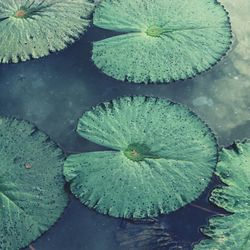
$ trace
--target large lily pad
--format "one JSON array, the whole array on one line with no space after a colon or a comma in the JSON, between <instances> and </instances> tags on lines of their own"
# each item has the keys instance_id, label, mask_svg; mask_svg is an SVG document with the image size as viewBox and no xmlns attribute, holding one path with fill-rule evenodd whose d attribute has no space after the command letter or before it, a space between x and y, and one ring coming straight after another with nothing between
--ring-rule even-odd
<instances>
[{"instance_id":1,"label":"large lily pad","mask_svg":"<svg viewBox=\"0 0 250 250\"><path fill-rule=\"evenodd\" d=\"M65 163L64 170L66 180L70 182L72 192L87 206L95 209L101 213L108 214L116 217L139 218L156 216L162 213L168 213L175 210L196 199L207 186L217 161L217 146L215 137L207 126L193 113L183 106L163 99L138 96L140 97L126 97L104 103L85 113L79 121L77 131L83 137L111 149L107 151L83 153L69 156Z\"/></svg>"},{"instance_id":2,"label":"large lily pad","mask_svg":"<svg viewBox=\"0 0 250 250\"><path fill-rule=\"evenodd\" d=\"M94 43L93 52L93 60L97 67L101 69L106 74L116 79L139 83L146 83L150 82L157 83L189 78L208 69L213 65L220 60L223 55L228 51L231 43L231 29L228 15L223 6L216 1L212 0L177 0L173 1L159 0L103 0L96 9L94 16L94 24L99 27L117 32L124 33Z\"/></svg>"},{"instance_id":3,"label":"large lily pad","mask_svg":"<svg viewBox=\"0 0 250 250\"><path fill-rule=\"evenodd\" d=\"M218 175L226 185L215 189L212 193L210 200L216 205L225 209L232 214L227 216L219 216L214 217L209 220L209 226L203 229L205 235L211 238L202 241L194 248L197 250L209 249L210 250L250 250L250 141L246 141L243 143L237 143L228 149L223 149L221 153L221 158L216 171Z\"/></svg>"},{"instance_id":4,"label":"large lily pad","mask_svg":"<svg viewBox=\"0 0 250 250\"><path fill-rule=\"evenodd\" d=\"M27 122L14 120L10 119L0 118L0 223L0 249L11 250L16 250L26 246L41 235L45 231L55 223L62 213L67 203L67 197L64 191L64 182L62 168L64 157L61 150L43 133Z\"/></svg>"},{"instance_id":5,"label":"large lily pad","mask_svg":"<svg viewBox=\"0 0 250 250\"><path fill-rule=\"evenodd\" d=\"M0 43L0 62L5 63L12 62L25 61L31 58L37 58L48 55L51 52L58 51L63 49L77 38L85 31L89 23L88 17L93 9L94 4L91 4L89 0L5 0L0 2L0 32L1 36Z\"/></svg>"}]
</instances>

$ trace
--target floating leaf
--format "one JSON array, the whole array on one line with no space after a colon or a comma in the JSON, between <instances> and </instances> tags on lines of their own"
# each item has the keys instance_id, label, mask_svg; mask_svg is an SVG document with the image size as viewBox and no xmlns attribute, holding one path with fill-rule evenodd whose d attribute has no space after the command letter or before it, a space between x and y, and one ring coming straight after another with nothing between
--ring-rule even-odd
<instances>
[{"instance_id":1,"label":"floating leaf","mask_svg":"<svg viewBox=\"0 0 250 250\"><path fill-rule=\"evenodd\" d=\"M100 41L94 43L92 58L97 67L101 69L106 74L116 79L139 83L157 83L189 78L208 69L213 65L220 60L223 55L228 51L231 43L231 28L228 15L223 6L216 1L212 0L177 0L173 1L159 0L103 0L97 8L94 15L94 24L101 28L123 33L119 35Z\"/></svg>"},{"instance_id":2,"label":"floating leaf","mask_svg":"<svg viewBox=\"0 0 250 250\"><path fill-rule=\"evenodd\" d=\"M99 144L113 149L108 151L83 153L69 156L65 163L64 170L66 180L70 182L73 194L89 207L95 209L101 213L117 217L140 218L156 216L162 213L168 213L175 210L196 199L207 186L217 161L217 147L216 140L208 127L193 113L184 107L166 100L157 98L139 96L141 97L125 97L102 104L85 113L79 122L77 131L81 136Z\"/></svg>"},{"instance_id":3,"label":"floating leaf","mask_svg":"<svg viewBox=\"0 0 250 250\"><path fill-rule=\"evenodd\" d=\"M0 44L0 62L4 63L13 62L25 61L31 58L37 58L48 55L51 52L62 50L69 44L73 42L79 35L85 31L89 23L88 17L93 9L93 4L91 4L89 0L5 0L0 2L0 31L1 35Z\"/></svg>"},{"instance_id":4,"label":"floating leaf","mask_svg":"<svg viewBox=\"0 0 250 250\"><path fill-rule=\"evenodd\" d=\"M246 141L243 143L238 143L227 149L223 149L221 153L221 159L217 167L217 174L226 185L215 189L212 193L210 200L218 206L223 208L233 214L226 216L217 216L210 219L209 224L203 231L205 235L211 238L202 241L194 248L198 250L202 249L207 250L249 250L250 248L250 141Z\"/></svg>"},{"instance_id":5,"label":"floating leaf","mask_svg":"<svg viewBox=\"0 0 250 250\"><path fill-rule=\"evenodd\" d=\"M30 123L10 119L0 118L0 222L0 249L15 250L25 247L53 225L62 213L67 203L67 197L64 191L64 182L62 168L64 158L61 151L46 135L35 128Z\"/></svg>"},{"instance_id":6,"label":"floating leaf","mask_svg":"<svg viewBox=\"0 0 250 250\"><path fill-rule=\"evenodd\" d=\"M101 69L106 74L120 80L127 80L131 82L142 83L155 82L169 82L174 80L185 79L191 77L208 69L218 61L219 61L229 48L231 43L231 29L229 19L224 7L214 0L186 0L176 1L154 0L103 0L97 8L94 15L94 24L99 27L110 30L123 33L123 34L116 36L94 43L93 54L93 60L97 67Z\"/></svg>"}]
</instances>

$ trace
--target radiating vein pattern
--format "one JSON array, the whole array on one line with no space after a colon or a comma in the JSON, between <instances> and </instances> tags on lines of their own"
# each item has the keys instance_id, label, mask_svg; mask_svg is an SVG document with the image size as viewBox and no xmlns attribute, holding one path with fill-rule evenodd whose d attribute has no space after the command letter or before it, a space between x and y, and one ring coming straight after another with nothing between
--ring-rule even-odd
<instances>
[{"instance_id":1,"label":"radiating vein pattern","mask_svg":"<svg viewBox=\"0 0 250 250\"><path fill-rule=\"evenodd\" d=\"M231 43L231 28L228 14L223 7L216 1L210 0L103 0L96 9L94 16L94 23L97 27L122 33L124 34L111 37L94 43L93 50L93 60L97 67L101 69L106 74L118 80L126 80L137 83L160 83L189 78L208 69L221 59L224 54L228 51Z\"/></svg>"},{"instance_id":2,"label":"radiating vein pattern","mask_svg":"<svg viewBox=\"0 0 250 250\"><path fill-rule=\"evenodd\" d=\"M4 118L0 117L0 222L0 249L9 250L17 250L28 245L51 227L61 215L67 203L67 197L64 191L64 182L62 168L64 158L60 149L43 133L27 122Z\"/></svg>"},{"instance_id":3,"label":"radiating vein pattern","mask_svg":"<svg viewBox=\"0 0 250 250\"><path fill-rule=\"evenodd\" d=\"M110 151L93 152L71 155L65 163L64 170L66 178L71 184L71 190L84 204L102 213L111 215L116 217L139 218L156 216L163 213L168 213L177 209L197 198L206 187L210 179L217 160L217 146L215 137L209 128L193 113L183 106L166 100L152 97L136 96L138 97L125 97L101 104L86 113L80 118L77 130L80 135L89 140L110 149Z\"/></svg>"},{"instance_id":4,"label":"radiating vein pattern","mask_svg":"<svg viewBox=\"0 0 250 250\"><path fill-rule=\"evenodd\" d=\"M51 52L58 51L64 49L67 45L72 43L85 31L89 24L89 17L93 9L93 5L87 0L6 0L0 2L0 32L1 36L0 43L0 62L4 63L24 61L28 60L32 58L37 58L48 55Z\"/></svg>"}]
</instances>

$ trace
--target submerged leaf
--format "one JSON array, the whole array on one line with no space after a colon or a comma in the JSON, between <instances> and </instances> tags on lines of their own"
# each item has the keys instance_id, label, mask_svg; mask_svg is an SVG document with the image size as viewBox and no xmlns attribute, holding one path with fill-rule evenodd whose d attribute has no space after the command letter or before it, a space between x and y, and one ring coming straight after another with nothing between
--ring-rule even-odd
<instances>
[{"instance_id":1,"label":"submerged leaf","mask_svg":"<svg viewBox=\"0 0 250 250\"><path fill-rule=\"evenodd\" d=\"M80 34L84 32L89 24L89 20L87 19L93 9L93 4L91 4L89 0L5 0L0 2L0 32L1 36L0 43L0 62L4 63L13 62L25 61L31 58L37 58L48 55L51 52L58 51L64 49L68 44L73 42Z\"/></svg>"},{"instance_id":2,"label":"submerged leaf","mask_svg":"<svg viewBox=\"0 0 250 250\"><path fill-rule=\"evenodd\" d=\"M46 135L35 128L30 123L10 119L0 118L0 223L0 249L13 250L17 250L26 246L51 227L61 215L67 203L67 197L64 191L64 182L62 168L64 158L61 151Z\"/></svg>"},{"instance_id":3,"label":"submerged leaf","mask_svg":"<svg viewBox=\"0 0 250 250\"><path fill-rule=\"evenodd\" d=\"M119 245L119 250L164 250L168 249L173 250L185 250L189 249L187 243L179 241L169 233L166 227L158 222L150 224L135 224L127 223L125 227L120 229L116 233L116 239Z\"/></svg>"},{"instance_id":4,"label":"submerged leaf","mask_svg":"<svg viewBox=\"0 0 250 250\"><path fill-rule=\"evenodd\" d=\"M205 235L211 238L201 241L197 246L196 244L195 249L208 250L249 250L250 248L250 141L245 141L247 142L234 144L233 146L228 149L223 149L221 153L221 159L217 167L217 174L226 185L215 189L212 193L210 200L218 206L223 208L232 214L228 216L213 217L209 220L209 224L203 231Z\"/></svg>"},{"instance_id":5,"label":"submerged leaf","mask_svg":"<svg viewBox=\"0 0 250 250\"><path fill-rule=\"evenodd\" d=\"M191 77L208 69L213 65L220 60L223 55L228 51L231 43L231 28L228 15L223 6L216 1L212 0L177 0L173 1L167 0L103 0L97 8L94 15L94 24L98 27L114 31L124 33L123 34L100 41L94 43L92 58L97 67L101 69L106 74L116 79L139 83L160 82L169 82L174 80L185 79Z\"/></svg>"},{"instance_id":6,"label":"submerged leaf","mask_svg":"<svg viewBox=\"0 0 250 250\"><path fill-rule=\"evenodd\" d=\"M207 126L193 113L183 106L163 99L139 96L141 97L125 97L102 104L85 113L79 122L77 131L81 136L99 144L114 150L108 151L83 153L69 156L65 163L64 170L66 180L70 182L72 192L87 206L95 209L101 213L108 214L116 217L139 218L156 216L162 213L168 213L175 210L196 199L207 186L217 161L217 146L215 137Z\"/></svg>"}]
</instances>

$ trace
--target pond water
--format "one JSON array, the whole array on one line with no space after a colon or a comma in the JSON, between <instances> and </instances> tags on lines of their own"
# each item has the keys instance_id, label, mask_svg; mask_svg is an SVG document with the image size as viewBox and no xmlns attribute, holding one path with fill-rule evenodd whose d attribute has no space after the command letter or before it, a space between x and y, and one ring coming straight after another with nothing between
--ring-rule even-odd
<instances>
[{"instance_id":1,"label":"pond water","mask_svg":"<svg viewBox=\"0 0 250 250\"><path fill-rule=\"evenodd\" d=\"M167 98L186 105L202 117L216 133L220 146L230 144L235 140L250 138L250 19L249 15L250 7L250 0L233 1L229 0L221 0L230 13L234 36L233 46L226 57L218 64L210 70L190 80L176 82L166 85L143 85L126 83L114 80L100 72L91 61L91 52L92 42L110 36L110 32L91 27L83 37L65 50L40 59L17 64L0 65L0 114L24 119L32 122L49 135L63 148L66 153L101 150L101 147L82 138L75 131L77 122L82 113L101 102L121 96L132 95L150 95ZM37 250L115 250L124 249L121 243L127 240L128 235L134 232L129 249L135 249L170 249L170 247L161 247L153 233L154 230L159 230L162 238L167 231L177 239L187 244L181 249L192 249L191 244L202 238L199 227L207 223L208 217L220 211L208 202L209 192L218 180L214 179L200 199L169 215L159 217L156 222L142 225L101 215L85 207L75 198L70 197L70 203L61 219L47 232L31 245ZM147 247L136 247L137 241L143 241L148 232L150 232L150 240Z\"/></svg>"}]
</instances>

